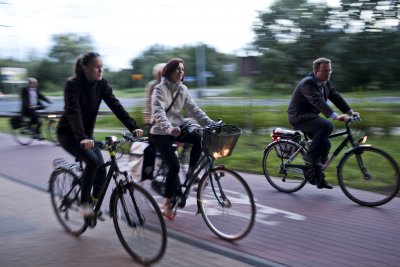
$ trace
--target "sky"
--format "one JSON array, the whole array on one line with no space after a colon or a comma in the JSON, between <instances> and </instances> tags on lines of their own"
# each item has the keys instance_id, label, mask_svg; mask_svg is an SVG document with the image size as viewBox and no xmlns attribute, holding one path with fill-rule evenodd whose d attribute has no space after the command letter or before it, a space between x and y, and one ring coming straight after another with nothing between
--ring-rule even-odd
<instances>
[{"instance_id":1,"label":"sky","mask_svg":"<svg viewBox=\"0 0 400 267\"><path fill-rule=\"evenodd\" d=\"M130 67L131 60L138 56L151 46L157 44L169 47L179 47L186 45L207 44L222 53L232 53L238 55L243 52L243 48L254 40L255 36L252 27L257 20L258 11L267 11L273 0L250 0L244 1L222 0L146 0L142 1L132 0L0 0L0 46L0 58L10 58L24 59L33 52L40 57L45 57L53 45L52 38L54 34L76 33L84 35L89 34L95 48L102 56L105 66L113 70L118 70ZM328 0L334 2L338 0Z\"/></svg>"}]
</instances>

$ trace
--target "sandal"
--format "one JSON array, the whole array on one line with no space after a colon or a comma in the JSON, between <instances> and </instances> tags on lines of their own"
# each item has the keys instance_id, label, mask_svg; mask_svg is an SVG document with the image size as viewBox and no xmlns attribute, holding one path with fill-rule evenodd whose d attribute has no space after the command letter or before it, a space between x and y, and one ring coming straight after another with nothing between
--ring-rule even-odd
<instances>
[{"instance_id":1,"label":"sandal","mask_svg":"<svg viewBox=\"0 0 400 267\"><path fill-rule=\"evenodd\" d=\"M162 213L162 214L167 220L171 221L175 221L176 215L177 214L175 214L171 211L164 210Z\"/></svg>"}]
</instances>

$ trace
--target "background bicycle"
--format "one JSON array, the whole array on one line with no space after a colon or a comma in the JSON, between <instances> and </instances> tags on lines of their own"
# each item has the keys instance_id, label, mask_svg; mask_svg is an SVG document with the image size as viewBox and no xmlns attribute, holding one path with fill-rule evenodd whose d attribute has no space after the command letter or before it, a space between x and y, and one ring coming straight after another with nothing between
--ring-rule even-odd
<instances>
[{"instance_id":1,"label":"background bicycle","mask_svg":"<svg viewBox=\"0 0 400 267\"><path fill-rule=\"evenodd\" d=\"M10 118L10 123L12 136L14 140L18 143L22 145L28 145L32 143L35 139L35 129L36 125L31 125L30 118L19 114ZM62 112L50 112L45 109L36 112L40 115L39 119L42 124L41 129L42 135L48 140L58 144L56 133L58 122Z\"/></svg>"},{"instance_id":2,"label":"background bicycle","mask_svg":"<svg viewBox=\"0 0 400 267\"><path fill-rule=\"evenodd\" d=\"M143 264L151 264L161 259L164 254L166 249L167 239L166 226L160 209L151 194L129 177L127 171L120 171L117 161L117 152L122 145L126 142L127 138L123 138L120 140L110 135L106 140L105 144L96 144L101 147L103 146L108 151L110 158L105 164L108 169L106 181L100 195L97 203L93 203L95 214L100 215L102 203L105 199L106 193L112 179L115 181L115 187L112 191L109 204L109 213L113 221L116 232L121 243L125 249L131 256L135 260ZM49 185L49 189L51 196L52 205L58 219L67 232L77 236L81 235L87 228L96 226L98 217L88 218L84 219L79 213L80 197L80 189L82 169L82 165L77 163L69 163L62 159L57 159L53 162L54 170L50 176ZM123 137L129 135L123 134Z\"/></svg>"},{"instance_id":3,"label":"background bicycle","mask_svg":"<svg viewBox=\"0 0 400 267\"><path fill-rule=\"evenodd\" d=\"M361 118L354 116L345 124L346 129L330 135L330 139L342 136L343 138L322 168L324 172L345 147L349 147L341 157L337 165L337 173L338 183L345 195L358 204L368 206L377 206L382 205L388 202L398 194L400 187L400 175L399 168L395 160L386 152L369 144L365 144L368 136L360 135L357 140L358 128L354 127L353 123L361 123ZM305 165L303 158L311 141L302 132L298 131L276 128L272 134L272 142L265 147L262 161L263 171L265 176L270 184L276 189L282 192L291 193L300 190L308 181L312 179L314 174L309 166Z\"/></svg>"},{"instance_id":4,"label":"background bicycle","mask_svg":"<svg viewBox=\"0 0 400 267\"><path fill-rule=\"evenodd\" d=\"M173 205L175 212L178 207L182 209L189 203L191 204L196 203L197 213L202 214L203 219L211 231L222 239L232 241L240 239L246 236L251 230L254 224L256 211L253 195L246 181L236 172L223 166L215 166L214 161L218 159L230 156L241 133L240 129L232 125L225 125L220 122L216 124L202 128L189 124L185 124L181 126L181 132L199 131L203 134L202 141L202 148L203 152L193 172L182 178L177 188L178 193ZM167 166L161 161L159 169L155 169L153 174L152 189L162 196L164 196L165 179L157 180L156 187L154 183L157 175L165 176ZM197 178L201 177L197 187L193 187Z\"/></svg>"}]
</instances>

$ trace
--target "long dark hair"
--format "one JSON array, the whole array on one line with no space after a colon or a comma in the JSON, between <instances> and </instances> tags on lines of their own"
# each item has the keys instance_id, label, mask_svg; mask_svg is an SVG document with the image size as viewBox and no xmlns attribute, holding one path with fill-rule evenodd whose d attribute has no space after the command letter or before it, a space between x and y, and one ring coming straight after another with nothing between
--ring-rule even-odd
<instances>
[{"instance_id":1,"label":"long dark hair","mask_svg":"<svg viewBox=\"0 0 400 267\"><path fill-rule=\"evenodd\" d=\"M73 77L73 78L77 78L81 80L85 80L86 78L83 68L83 66L87 66L90 62L91 60L95 58L100 57L100 54L96 52L88 52L88 53L81 55L77 60L74 66Z\"/></svg>"},{"instance_id":2,"label":"long dark hair","mask_svg":"<svg viewBox=\"0 0 400 267\"><path fill-rule=\"evenodd\" d=\"M163 69L162 74L162 76L170 80L170 77L173 72L177 69L179 64L181 63L184 64L184 61L180 58L173 58L169 60ZM184 78L184 75L181 81L183 82Z\"/></svg>"}]
</instances>

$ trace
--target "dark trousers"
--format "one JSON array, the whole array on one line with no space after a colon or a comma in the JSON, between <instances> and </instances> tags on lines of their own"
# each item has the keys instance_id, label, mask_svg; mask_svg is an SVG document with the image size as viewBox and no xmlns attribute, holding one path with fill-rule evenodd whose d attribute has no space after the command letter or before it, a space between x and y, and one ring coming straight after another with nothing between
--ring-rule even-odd
<instances>
[{"instance_id":1,"label":"dark trousers","mask_svg":"<svg viewBox=\"0 0 400 267\"><path fill-rule=\"evenodd\" d=\"M62 133L58 133L58 139L60 144L65 150L76 158L84 162L84 170L82 175L81 194L81 203L85 203L90 202L90 195L93 185L93 195L96 199L100 194L105 181L106 175L106 168L104 167L98 168L104 164L104 160L100 149L96 147L92 150L88 150L81 148L80 144L74 137L72 133L66 134Z\"/></svg>"},{"instance_id":2,"label":"dark trousers","mask_svg":"<svg viewBox=\"0 0 400 267\"><path fill-rule=\"evenodd\" d=\"M308 135L312 140L311 144L307 153L307 156L311 157L312 159L316 161L320 160L323 164L327 161L331 144L329 140L329 136L333 131L334 127L333 123L326 119L321 117L319 117L297 124L293 125L295 130L300 130Z\"/></svg>"},{"instance_id":3,"label":"dark trousers","mask_svg":"<svg viewBox=\"0 0 400 267\"><path fill-rule=\"evenodd\" d=\"M183 143L187 143L192 144L192 147L190 156L189 167L193 167L199 159L201 154L201 135L195 132L190 134L186 134L184 137L179 136L176 138L172 136L166 135L151 135L151 140L160 153L163 161L167 164L168 168L168 172L166 178L166 192L165 197L170 198L174 197L177 191L177 186L180 186L179 175L180 167L178 158L177 158L173 144L177 141Z\"/></svg>"}]
</instances>

